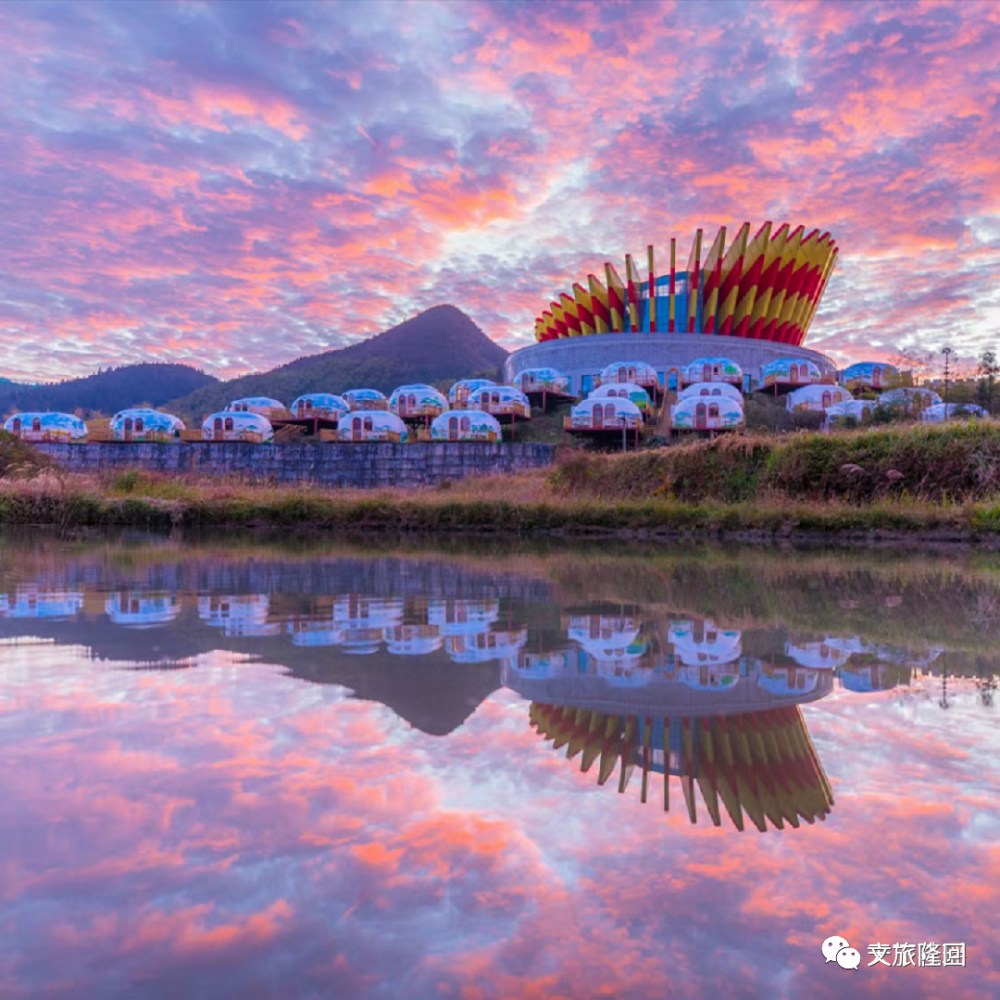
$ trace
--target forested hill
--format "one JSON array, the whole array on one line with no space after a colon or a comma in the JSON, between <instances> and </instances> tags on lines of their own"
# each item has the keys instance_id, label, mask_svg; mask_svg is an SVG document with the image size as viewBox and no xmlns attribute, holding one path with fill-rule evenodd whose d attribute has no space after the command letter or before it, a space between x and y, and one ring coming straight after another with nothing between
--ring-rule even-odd
<instances>
[{"instance_id":1,"label":"forested hill","mask_svg":"<svg viewBox=\"0 0 1000 1000\"><path fill-rule=\"evenodd\" d=\"M78 409L110 415L121 409L142 404L160 406L170 400L218 382L216 378L186 365L163 363L144 363L111 369L89 376L53 384L40 385L0 382L0 415L16 411L62 411L71 413Z\"/></svg>"},{"instance_id":2,"label":"forested hill","mask_svg":"<svg viewBox=\"0 0 1000 1000\"><path fill-rule=\"evenodd\" d=\"M454 306L440 304L382 333L348 347L302 358L267 372L209 385L181 398L176 398L165 408L189 419L198 418L223 408L233 399L254 395L266 395L290 405L297 396L309 392L342 392L350 388L368 387L389 393L400 384L419 382L431 383L468 377L486 372L497 375L508 353L488 337L470 318Z\"/></svg>"}]
</instances>

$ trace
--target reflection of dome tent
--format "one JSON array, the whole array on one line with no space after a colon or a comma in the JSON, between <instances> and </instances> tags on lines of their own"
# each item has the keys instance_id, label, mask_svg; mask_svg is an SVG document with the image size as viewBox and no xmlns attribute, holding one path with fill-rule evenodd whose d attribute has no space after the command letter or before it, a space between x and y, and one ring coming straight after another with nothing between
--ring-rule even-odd
<instances>
[{"instance_id":1,"label":"reflection of dome tent","mask_svg":"<svg viewBox=\"0 0 1000 1000\"><path fill-rule=\"evenodd\" d=\"M380 410L371 410L360 412L353 412L339 420L337 433L339 441L360 442L383 442L406 443L409 439L409 432L404 422L395 414Z\"/></svg>"},{"instance_id":2,"label":"reflection of dome tent","mask_svg":"<svg viewBox=\"0 0 1000 1000\"><path fill-rule=\"evenodd\" d=\"M725 382L737 386L743 386L743 373L741 367L731 359L723 357L705 357L696 359L682 368L680 381L682 387L697 383Z\"/></svg>"},{"instance_id":3,"label":"reflection of dome tent","mask_svg":"<svg viewBox=\"0 0 1000 1000\"><path fill-rule=\"evenodd\" d=\"M282 631L281 623L268 621L270 602L268 594L231 595L212 595L198 597L199 617L210 626L221 628L227 637L257 637L275 635Z\"/></svg>"},{"instance_id":4,"label":"reflection of dome tent","mask_svg":"<svg viewBox=\"0 0 1000 1000\"><path fill-rule=\"evenodd\" d=\"M776 667L764 664L757 677L757 684L769 692L781 696L794 696L813 691L819 682L819 673L815 670L798 667Z\"/></svg>"},{"instance_id":5,"label":"reflection of dome tent","mask_svg":"<svg viewBox=\"0 0 1000 1000\"><path fill-rule=\"evenodd\" d=\"M448 399L441 392L427 384L410 384L397 387L389 398L389 410L402 418L417 418L436 417L449 409Z\"/></svg>"},{"instance_id":6,"label":"reflection of dome tent","mask_svg":"<svg viewBox=\"0 0 1000 1000\"><path fill-rule=\"evenodd\" d=\"M789 411L808 410L821 412L833 405L852 399L851 393L846 389L838 386L822 384L802 387L789 393L786 398L786 407Z\"/></svg>"},{"instance_id":7,"label":"reflection of dome tent","mask_svg":"<svg viewBox=\"0 0 1000 1000\"><path fill-rule=\"evenodd\" d=\"M515 659L518 651L527 641L527 632L523 629L516 631L479 632L475 634L445 636L444 641L445 650L453 661L459 663L482 663L500 659Z\"/></svg>"},{"instance_id":8,"label":"reflection of dome tent","mask_svg":"<svg viewBox=\"0 0 1000 1000\"><path fill-rule=\"evenodd\" d=\"M433 598L428 604L428 622L440 630L444 636L469 634L488 631L490 625L498 620L500 612L499 603L496 599L480 600L453 598Z\"/></svg>"},{"instance_id":9,"label":"reflection of dome tent","mask_svg":"<svg viewBox=\"0 0 1000 1000\"><path fill-rule=\"evenodd\" d=\"M117 625L136 628L150 628L166 624L174 620L180 612L180 605L175 596L169 593L135 593L125 589L116 594L112 594L107 597L105 604L105 611L111 621Z\"/></svg>"},{"instance_id":10,"label":"reflection of dome tent","mask_svg":"<svg viewBox=\"0 0 1000 1000\"><path fill-rule=\"evenodd\" d=\"M202 437L204 441L240 441L256 443L269 443L273 441L273 427L267 418L259 414L247 412L224 411L207 416L202 425Z\"/></svg>"},{"instance_id":11,"label":"reflection of dome tent","mask_svg":"<svg viewBox=\"0 0 1000 1000\"><path fill-rule=\"evenodd\" d=\"M879 389L885 387L898 378L899 374L898 369L891 364L879 362L860 362L847 367L842 374L842 383L850 389Z\"/></svg>"},{"instance_id":12,"label":"reflection of dome tent","mask_svg":"<svg viewBox=\"0 0 1000 1000\"><path fill-rule=\"evenodd\" d=\"M825 819L833 804L832 792L797 705L759 712L697 718L606 715L596 711L532 703L528 716L533 727L557 749L565 745L570 759L581 753L581 771L586 772L599 759L598 782L603 786L620 765L619 791L623 793L637 768L640 772L640 800L647 800L650 773L664 773L664 810L669 810L669 774L678 775L690 822L696 822L695 783L714 825L721 826L720 802L737 829L744 830L744 812L761 832L766 831L768 819L777 829Z\"/></svg>"},{"instance_id":13,"label":"reflection of dome tent","mask_svg":"<svg viewBox=\"0 0 1000 1000\"><path fill-rule=\"evenodd\" d=\"M571 424L572 428L596 430L605 429L638 428L643 422L642 412L631 400L614 397L603 398L587 398L571 409Z\"/></svg>"},{"instance_id":14,"label":"reflection of dome tent","mask_svg":"<svg viewBox=\"0 0 1000 1000\"><path fill-rule=\"evenodd\" d=\"M850 659L853 650L843 648L832 640L824 640L820 642L810 642L797 644L789 641L785 645L785 655L792 659L797 663L812 670L827 669L832 669L845 663Z\"/></svg>"},{"instance_id":15,"label":"reflection of dome tent","mask_svg":"<svg viewBox=\"0 0 1000 1000\"><path fill-rule=\"evenodd\" d=\"M673 427L679 430L730 430L742 427L744 420L744 411L742 402L728 397L714 397L690 396L681 400L671 407L671 419Z\"/></svg>"},{"instance_id":16,"label":"reflection of dome tent","mask_svg":"<svg viewBox=\"0 0 1000 1000\"><path fill-rule=\"evenodd\" d=\"M430 431L432 441L465 441L496 442L502 440L502 430L498 421L491 415L479 410L464 409L458 412L443 413L431 423Z\"/></svg>"},{"instance_id":17,"label":"reflection of dome tent","mask_svg":"<svg viewBox=\"0 0 1000 1000\"><path fill-rule=\"evenodd\" d=\"M518 652L516 668L520 677L538 680L571 676L577 672L577 666L576 655L567 650L561 650L532 653L523 649Z\"/></svg>"},{"instance_id":18,"label":"reflection of dome tent","mask_svg":"<svg viewBox=\"0 0 1000 1000\"><path fill-rule=\"evenodd\" d=\"M338 627L330 620L295 616L285 624L291 638L292 644L298 647L311 647L334 646L342 644L344 636L343 630Z\"/></svg>"},{"instance_id":19,"label":"reflection of dome tent","mask_svg":"<svg viewBox=\"0 0 1000 1000\"><path fill-rule=\"evenodd\" d=\"M909 683L909 669L895 664L871 664L850 665L843 668L839 675L841 684L845 689L858 693L868 693L893 689L900 683Z\"/></svg>"},{"instance_id":20,"label":"reflection of dome tent","mask_svg":"<svg viewBox=\"0 0 1000 1000\"><path fill-rule=\"evenodd\" d=\"M724 397L739 402L742 407L743 395L741 391L730 383L720 382L709 383L701 382L691 384L680 391L677 396L678 402L685 399L703 397Z\"/></svg>"},{"instance_id":21,"label":"reflection of dome tent","mask_svg":"<svg viewBox=\"0 0 1000 1000\"><path fill-rule=\"evenodd\" d=\"M342 395L351 411L384 411L388 409L388 401L383 393L377 390L366 388L346 390Z\"/></svg>"},{"instance_id":22,"label":"reflection of dome tent","mask_svg":"<svg viewBox=\"0 0 1000 1000\"><path fill-rule=\"evenodd\" d=\"M177 417L168 413L149 408L135 408L123 410L113 416L110 427L114 441L157 441L162 442L175 440L185 428L185 424Z\"/></svg>"},{"instance_id":23,"label":"reflection of dome tent","mask_svg":"<svg viewBox=\"0 0 1000 1000\"><path fill-rule=\"evenodd\" d=\"M28 442L85 443L88 436L87 426L82 419L70 414L55 412L26 412L13 414L4 424L4 430L16 437Z\"/></svg>"},{"instance_id":24,"label":"reflection of dome tent","mask_svg":"<svg viewBox=\"0 0 1000 1000\"><path fill-rule=\"evenodd\" d=\"M649 412L652 406L652 401L646 389L635 383L624 382L603 384L595 389L589 395L587 399L591 400L609 398L622 398L630 401L634 404L644 413Z\"/></svg>"},{"instance_id":25,"label":"reflection of dome tent","mask_svg":"<svg viewBox=\"0 0 1000 1000\"><path fill-rule=\"evenodd\" d=\"M425 655L442 648L443 640L438 630L430 625L411 624L397 626L385 630L385 639L389 653L397 655Z\"/></svg>"},{"instance_id":26,"label":"reflection of dome tent","mask_svg":"<svg viewBox=\"0 0 1000 1000\"><path fill-rule=\"evenodd\" d=\"M719 629L712 620L696 621L675 618L669 625L668 640L673 646L677 657L682 664L698 666L702 664L722 664L738 660L742 651L742 633L738 630Z\"/></svg>"},{"instance_id":27,"label":"reflection of dome tent","mask_svg":"<svg viewBox=\"0 0 1000 1000\"><path fill-rule=\"evenodd\" d=\"M640 625L633 616L590 614L588 615L573 615L569 617L567 632L568 638L588 650L592 647L599 648L624 648L637 644L640 633Z\"/></svg>"},{"instance_id":28,"label":"reflection of dome tent","mask_svg":"<svg viewBox=\"0 0 1000 1000\"><path fill-rule=\"evenodd\" d=\"M356 629L374 628L379 629L391 628L402 624L404 613L404 602L397 598L369 597L357 594L340 595L334 605L334 619L337 624Z\"/></svg>"},{"instance_id":29,"label":"reflection of dome tent","mask_svg":"<svg viewBox=\"0 0 1000 1000\"><path fill-rule=\"evenodd\" d=\"M248 397L231 401L226 408L227 411L233 412L252 413L264 416L269 419L287 411L284 404L273 398L259 396L261 397Z\"/></svg>"},{"instance_id":30,"label":"reflection of dome tent","mask_svg":"<svg viewBox=\"0 0 1000 1000\"><path fill-rule=\"evenodd\" d=\"M948 419L958 419L981 418L988 416L987 412L976 404L939 403L927 407L920 414L922 421L928 423L941 423Z\"/></svg>"},{"instance_id":31,"label":"reflection of dome tent","mask_svg":"<svg viewBox=\"0 0 1000 1000\"><path fill-rule=\"evenodd\" d=\"M8 618L42 618L54 620L73 617L83 608L84 596L82 592L62 591L42 591L35 585L26 585L16 589L13 601L8 600L4 612Z\"/></svg>"},{"instance_id":32,"label":"reflection of dome tent","mask_svg":"<svg viewBox=\"0 0 1000 1000\"><path fill-rule=\"evenodd\" d=\"M687 686L696 690L718 690L732 688L739 680L738 674L729 672L723 668L730 665L732 661L714 664L705 663L698 666L683 666L677 670L677 680Z\"/></svg>"},{"instance_id":33,"label":"reflection of dome tent","mask_svg":"<svg viewBox=\"0 0 1000 1000\"><path fill-rule=\"evenodd\" d=\"M467 405L469 395L474 391L481 388L495 386L495 382L489 379L465 379L455 382L449 391L448 396L449 403L452 408L464 409Z\"/></svg>"},{"instance_id":34,"label":"reflection of dome tent","mask_svg":"<svg viewBox=\"0 0 1000 1000\"><path fill-rule=\"evenodd\" d=\"M341 415L349 412L350 408L347 403L341 396L330 393L311 393L301 395L292 403L291 410L295 417L301 419L310 418L324 420L336 421Z\"/></svg>"}]
</instances>

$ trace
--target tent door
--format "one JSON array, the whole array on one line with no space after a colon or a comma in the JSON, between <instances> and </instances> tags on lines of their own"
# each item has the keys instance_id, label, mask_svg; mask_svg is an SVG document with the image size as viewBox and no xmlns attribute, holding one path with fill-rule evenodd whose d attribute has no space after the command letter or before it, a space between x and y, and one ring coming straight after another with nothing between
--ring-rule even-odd
<instances>
[{"instance_id":1,"label":"tent door","mask_svg":"<svg viewBox=\"0 0 1000 1000\"><path fill-rule=\"evenodd\" d=\"M707 411L704 403L698 403L696 410L696 429L707 429Z\"/></svg>"}]
</instances>

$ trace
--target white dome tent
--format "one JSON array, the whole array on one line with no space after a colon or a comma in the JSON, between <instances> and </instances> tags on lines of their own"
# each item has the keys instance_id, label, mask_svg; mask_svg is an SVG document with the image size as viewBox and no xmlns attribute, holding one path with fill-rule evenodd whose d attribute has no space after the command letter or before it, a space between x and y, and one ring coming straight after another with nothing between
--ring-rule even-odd
<instances>
[{"instance_id":1,"label":"white dome tent","mask_svg":"<svg viewBox=\"0 0 1000 1000\"><path fill-rule=\"evenodd\" d=\"M339 421L337 433L339 442L365 443L378 442L407 443L410 438L406 425L396 414L381 410L366 410L353 412Z\"/></svg>"},{"instance_id":2,"label":"white dome tent","mask_svg":"<svg viewBox=\"0 0 1000 1000\"><path fill-rule=\"evenodd\" d=\"M502 429L495 417L480 410L470 410L466 409L443 413L430 424L431 441L454 442L497 442L502 440Z\"/></svg>"},{"instance_id":3,"label":"white dome tent","mask_svg":"<svg viewBox=\"0 0 1000 1000\"><path fill-rule=\"evenodd\" d=\"M725 397L736 401L743 405L743 393L731 383L721 382L700 382L691 384L680 391L677 396L677 401L698 397Z\"/></svg>"},{"instance_id":4,"label":"white dome tent","mask_svg":"<svg viewBox=\"0 0 1000 1000\"><path fill-rule=\"evenodd\" d=\"M929 423L942 423L947 419L966 419L983 418L988 416L987 412L980 406L969 403L964 404L954 403L939 403L925 408L920 414L922 422Z\"/></svg>"},{"instance_id":5,"label":"white dome tent","mask_svg":"<svg viewBox=\"0 0 1000 1000\"><path fill-rule=\"evenodd\" d=\"M625 382L603 384L595 389L589 394L588 399L621 398L629 400L637 406L644 414L648 414L652 410L653 402L645 388L635 383Z\"/></svg>"},{"instance_id":6,"label":"white dome tent","mask_svg":"<svg viewBox=\"0 0 1000 1000\"><path fill-rule=\"evenodd\" d=\"M831 406L854 399L849 390L840 386L827 384L819 384L802 387L789 393L786 397L786 407L790 412L801 411L823 412Z\"/></svg>"},{"instance_id":7,"label":"white dome tent","mask_svg":"<svg viewBox=\"0 0 1000 1000\"><path fill-rule=\"evenodd\" d=\"M273 428L269 420L264 416L257 413L225 410L208 416L202 423L202 441L228 442L271 443L274 435Z\"/></svg>"},{"instance_id":8,"label":"white dome tent","mask_svg":"<svg viewBox=\"0 0 1000 1000\"><path fill-rule=\"evenodd\" d=\"M671 423L675 430L717 431L738 429L744 422L744 411L742 401L723 396L715 397L689 396L671 407Z\"/></svg>"},{"instance_id":9,"label":"white dome tent","mask_svg":"<svg viewBox=\"0 0 1000 1000\"><path fill-rule=\"evenodd\" d=\"M186 429L184 423L177 416L150 408L135 408L121 411L115 414L110 423L113 440L118 441L151 442L171 442L179 439L180 433Z\"/></svg>"}]
</instances>

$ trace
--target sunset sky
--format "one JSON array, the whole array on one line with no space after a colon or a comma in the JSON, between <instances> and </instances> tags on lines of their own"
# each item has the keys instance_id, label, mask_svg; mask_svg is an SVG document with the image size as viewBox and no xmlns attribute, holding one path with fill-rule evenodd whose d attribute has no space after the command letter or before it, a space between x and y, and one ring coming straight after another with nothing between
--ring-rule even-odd
<instances>
[{"instance_id":1,"label":"sunset sky","mask_svg":"<svg viewBox=\"0 0 1000 1000\"><path fill-rule=\"evenodd\" d=\"M1000 343L1000 6L993 2L484 3L434 2L116 3L3 3L0 20L0 376L30 381L87 375L99 367L149 360L186 362L224 377L267 368L371 335L435 304L452 301L508 350L533 342L534 318L554 294L600 266L677 237L684 259L695 229L771 220L831 230L842 252L806 344L845 362L952 344L965 359Z\"/></svg>"}]
</instances>

